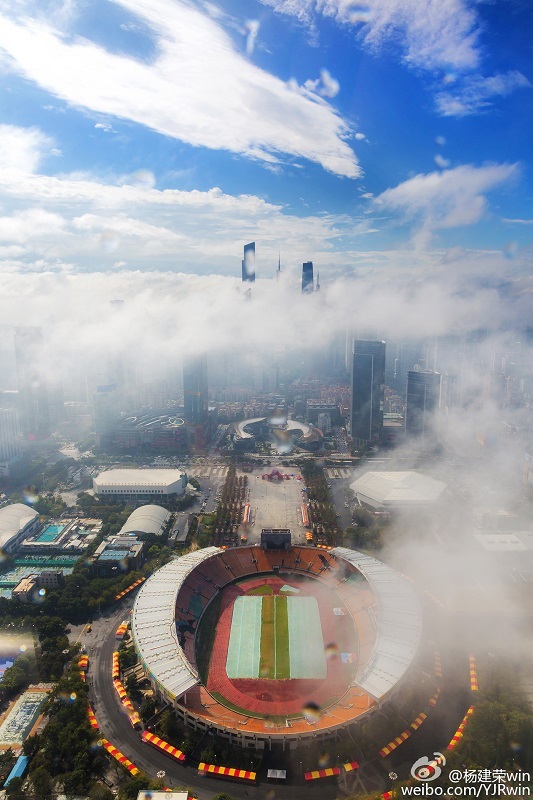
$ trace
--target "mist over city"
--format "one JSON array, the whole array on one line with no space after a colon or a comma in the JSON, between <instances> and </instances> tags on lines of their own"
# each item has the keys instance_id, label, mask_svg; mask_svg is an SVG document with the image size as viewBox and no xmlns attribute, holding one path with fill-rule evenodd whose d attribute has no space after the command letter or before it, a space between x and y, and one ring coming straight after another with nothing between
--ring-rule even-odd
<instances>
[{"instance_id":1,"label":"mist over city","mask_svg":"<svg viewBox=\"0 0 533 800\"><path fill-rule=\"evenodd\" d=\"M109 0L0 3L0 796L9 799L177 800L399 800L410 795L530 796L533 765L533 332L530 6L520 0L477 4L468 0L370 0L366 5L338 0Z\"/></svg>"}]
</instances>

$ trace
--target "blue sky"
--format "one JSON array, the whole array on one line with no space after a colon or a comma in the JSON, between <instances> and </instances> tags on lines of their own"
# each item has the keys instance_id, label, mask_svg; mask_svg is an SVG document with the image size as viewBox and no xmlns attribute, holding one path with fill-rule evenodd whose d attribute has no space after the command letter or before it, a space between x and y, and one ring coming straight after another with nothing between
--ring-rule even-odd
<instances>
[{"instance_id":1,"label":"blue sky","mask_svg":"<svg viewBox=\"0 0 533 800\"><path fill-rule=\"evenodd\" d=\"M378 284L397 274L425 277L444 263L468 277L522 277L531 272L532 194L532 9L527 0L472 2L465 0L265 0L261 2L170 0L126 0L88 3L20 0L0 3L0 165L0 261L4 274L168 272L239 277L243 243L256 239L258 277L272 278L280 250L283 268L297 272L304 260L314 260L323 286L343 275L379 273Z\"/></svg>"}]
</instances>

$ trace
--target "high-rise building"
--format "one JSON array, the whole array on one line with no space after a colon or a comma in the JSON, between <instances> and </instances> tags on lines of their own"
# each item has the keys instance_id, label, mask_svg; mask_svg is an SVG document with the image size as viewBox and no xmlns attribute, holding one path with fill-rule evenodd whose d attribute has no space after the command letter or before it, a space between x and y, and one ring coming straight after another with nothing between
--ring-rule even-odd
<instances>
[{"instance_id":1,"label":"high-rise building","mask_svg":"<svg viewBox=\"0 0 533 800\"><path fill-rule=\"evenodd\" d=\"M187 422L198 424L202 424L207 420L208 411L207 356L204 354L186 359L183 366L184 411Z\"/></svg>"},{"instance_id":2,"label":"high-rise building","mask_svg":"<svg viewBox=\"0 0 533 800\"><path fill-rule=\"evenodd\" d=\"M406 436L428 437L433 430L432 425L434 413L440 408L441 374L431 370L412 370L408 372L407 381L406 408Z\"/></svg>"},{"instance_id":3,"label":"high-rise building","mask_svg":"<svg viewBox=\"0 0 533 800\"><path fill-rule=\"evenodd\" d=\"M244 257L242 261L242 282L255 282L255 242L252 242L244 246Z\"/></svg>"},{"instance_id":4,"label":"high-rise building","mask_svg":"<svg viewBox=\"0 0 533 800\"><path fill-rule=\"evenodd\" d=\"M0 408L0 461L8 461L21 455L21 440L18 413L15 408Z\"/></svg>"},{"instance_id":5,"label":"high-rise building","mask_svg":"<svg viewBox=\"0 0 533 800\"><path fill-rule=\"evenodd\" d=\"M20 418L22 434L29 440L43 439L50 436L49 404L45 370L44 340L41 328L30 326L16 327L14 338L15 354L20 406Z\"/></svg>"},{"instance_id":6,"label":"high-rise building","mask_svg":"<svg viewBox=\"0 0 533 800\"><path fill-rule=\"evenodd\" d=\"M385 372L385 356L386 346L384 341L360 340L355 339L353 343L352 357L351 402L351 435L356 445L375 444L380 444L382 440Z\"/></svg>"},{"instance_id":7,"label":"high-rise building","mask_svg":"<svg viewBox=\"0 0 533 800\"><path fill-rule=\"evenodd\" d=\"M123 396L115 383L97 386L93 396L94 422L96 446L105 450L109 445L115 430L119 422L121 413L124 409L123 405L124 403Z\"/></svg>"},{"instance_id":8,"label":"high-rise building","mask_svg":"<svg viewBox=\"0 0 533 800\"><path fill-rule=\"evenodd\" d=\"M310 293L314 291L313 263L314 262L304 262L302 270L302 293Z\"/></svg>"}]
</instances>

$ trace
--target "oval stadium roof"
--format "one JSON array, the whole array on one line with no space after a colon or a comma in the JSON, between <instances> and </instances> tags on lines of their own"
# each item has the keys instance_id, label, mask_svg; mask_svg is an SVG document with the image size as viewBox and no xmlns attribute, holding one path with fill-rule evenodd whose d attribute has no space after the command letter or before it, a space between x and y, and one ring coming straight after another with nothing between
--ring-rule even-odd
<instances>
[{"instance_id":1,"label":"oval stadium roof","mask_svg":"<svg viewBox=\"0 0 533 800\"><path fill-rule=\"evenodd\" d=\"M147 504L135 509L130 515L120 531L119 535L129 533L151 533L159 535L171 517L171 513L166 509L160 506L153 504Z\"/></svg>"},{"instance_id":2,"label":"oval stadium roof","mask_svg":"<svg viewBox=\"0 0 533 800\"><path fill-rule=\"evenodd\" d=\"M17 503L0 508L0 548L4 548L12 538L22 530L25 526L36 518L38 514L33 508L21 503Z\"/></svg>"},{"instance_id":3,"label":"oval stadium roof","mask_svg":"<svg viewBox=\"0 0 533 800\"><path fill-rule=\"evenodd\" d=\"M346 560L362 573L370 585L378 604L376 627L376 640L372 654L366 663L361 674L357 674L354 682L377 700L384 698L403 677L409 668L418 650L422 629L422 613L417 597L410 583L392 568L372 557L347 548L338 547L331 550L333 554Z\"/></svg>"},{"instance_id":4,"label":"oval stadium roof","mask_svg":"<svg viewBox=\"0 0 533 800\"><path fill-rule=\"evenodd\" d=\"M188 576L202 561L224 551L215 547L209 547L185 555L170 562L157 571L145 582L135 601L132 616L132 633L144 667L156 684L162 688L166 694L177 699L200 681L196 671L187 660L178 641L175 622L175 611L177 596L182 585Z\"/></svg>"}]
</instances>

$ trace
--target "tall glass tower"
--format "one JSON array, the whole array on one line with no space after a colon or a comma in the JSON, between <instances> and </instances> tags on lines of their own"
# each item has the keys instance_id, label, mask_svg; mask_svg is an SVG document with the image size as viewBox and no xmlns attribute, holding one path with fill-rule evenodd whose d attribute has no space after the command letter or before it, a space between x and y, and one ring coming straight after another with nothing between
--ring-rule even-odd
<instances>
[{"instance_id":1,"label":"tall glass tower","mask_svg":"<svg viewBox=\"0 0 533 800\"><path fill-rule=\"evenodd\" d=\"M314 291L313 263L314 262L304 262L302 270L302 293L310 293Z\"/></svg>"},{"instance_id":2,"label":"tall glass tower","mask_svg":"<svg viewBox=\"0 0 533 800\"><path fill-rule=\"evenodd\" d=\"M207 359L207 356L205 354L187 359L184 363L183 368L184 408L185 417L189 423L201 424L207 419L208 411Z\"/></svg>"},{"instance_id":3,"label":"tall glass tower","mask_svg":"<svg viewBox=\"0 0 533 800\"><path fill-rule=\"evenodd\" d=\"M406 435L424 437L430 434L433 414L440 406L441 374L430 370L413 370L408 372L406 402Z\"/></svg>"},{"instance_id":4,"label":"tall glass tower","mask_svg":"<svg viewBox=\"0 0 533 800\"><path fill-rule=\"evenodd\" d=\"M351 435L356 445L375 444L380 444L382 440L385 369L385 354L386 346L384 341L354 340L352 353L351 408Z\"/></svg>"},{"instance_id":5,"label":"tall glass tower","mask_svg":"<svg viewBox=\"0 0 533 800\"><path fill-rule=\"evenodd\" d=\"M242 282L255 282L255 242L252 242L244 246L244 257L242 261Z\"/></svg>"}]
</instances>

